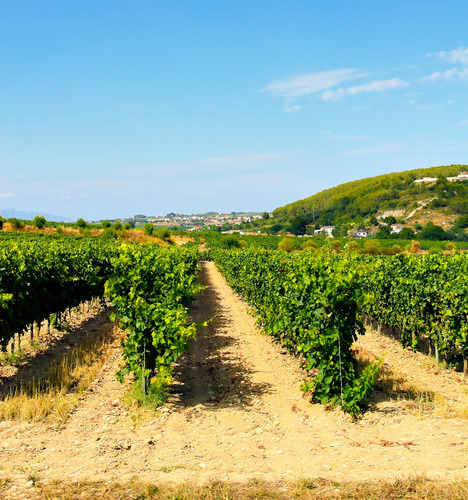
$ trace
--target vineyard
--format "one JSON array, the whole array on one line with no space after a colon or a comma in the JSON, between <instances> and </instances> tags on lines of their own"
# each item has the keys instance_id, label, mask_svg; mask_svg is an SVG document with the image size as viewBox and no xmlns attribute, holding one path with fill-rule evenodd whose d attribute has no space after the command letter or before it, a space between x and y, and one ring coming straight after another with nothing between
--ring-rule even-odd
<instances>
[{"instance_id":1,"label":"vineyard","mask_svg":"<svg viewBox=\"0 0 468 500\"><path fill-rule=\"evenodd\" d=\"M1 234L1 344L10 353L20 351L33 331L36 339L70 319L70 309L85 310L87 301L103 304L122 333L92 384L57 425L46 419L28 422L0 420L0 441L4 458L1 464L12 478L32 477L96 479L138 477L144 481L220 480L258 477L263 478L323 477L337 480L406 477L411 470L433 478L465 479L466 463L466 379L462 379L467 357L466 255L368 255L351 252L335 253L325 247L321 252L284 252L255 245L246 249L223 249L218 244L200 254L195 244L159 247L84 237ZM428 347L431 354L460 371L426 368L425 355L416 352L419 347ZM161 409L151 408L150 392L155 385L167 393ZM364 327L371 322L375 330L393 330L402 347ZM144 397L132 402L127 397L136 390ZM72 328L68 334L70 344L75 334Z\"/></svg>"},{"instance_id":2,"label":"vineyard","mask_svg":"<svg viewBox=\"0 0 468 500\"><path fill-rule=\"evenodd\" d=\"M358 368L351 347L360 334L364 333L363 320L373 321L399 332L402 344L416 350L421 340L428 342L430 351L438 361L444 359L462 367L466 378L468 371L468 262L465 255L362 255L352 252L335 254L330 251L289 253L261 248L255 246L246 250L211 250L211 255L230 284L252 307L262 329L297 356L309 374L302 387L314 401L340 407L354 417L358 416L372 391L382 360ZM200 258L195 246L172 248L151 245L125 244L99 239L16 234L3 236L0 242L0 342L4 350L9 342L12 353L26 331L39 331L43 323L60 322L65 311L94 298L108 299L114 307L113 317L127 332L123 345L124 367L117 373L119 380L131 373L142 382L143 393L154 375L170 383L172 366L187 348L199 325L188 322L189 304L202 288L197 282L197 263Z\"/></svg>"}]
</instances>

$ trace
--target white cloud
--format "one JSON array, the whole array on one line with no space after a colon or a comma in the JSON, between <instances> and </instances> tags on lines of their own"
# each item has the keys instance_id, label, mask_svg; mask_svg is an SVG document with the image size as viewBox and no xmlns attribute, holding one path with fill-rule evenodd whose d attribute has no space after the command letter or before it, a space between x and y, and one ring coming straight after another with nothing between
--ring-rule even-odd
<instances>
[{"instance_id":1,"label":"white cloud","mask_svg":"<svg viewBox=\"0 0 468 500\"><path fill-rule=\"evenodd\" d=\"M15 196L13 192L3 192L5 193L0 193L0 198L10 198Z\"/></svg>"},{"instance_id":2,"label":"white cloud","mask_svg":"<svg viewBox=\"0 0 468 500\"><path fill-rule=\"evenodd\" d=\"M393 78L386 80L378 80L359 85L353 86L346 88L340 88L336 90L328 90L322 93L322 100L327 101L335 101L349 95L354 95L366 92L383 92L389 90L409 85L408 83L398 78Z\"/></svg>"},{"instance_id":3,"label":"white cloud","mask_svg":"<svg viewBox=\"0 0 468 500\"><path fill-rule=\"evenodd\" d=\"M286 108L286 112L296 112L303 108L302 107L302 106L297 105L293 105Z\"/></svg>"},{"instance_id":4,"label":"white cloud","mask_svg":"<svg viewBox=\"0 0 468 500\"><path fill-rule=\"evenodd\" d=\"M419 82L431 81L433 82L441 80L450 80L455 79L468 80L468 66L463 68L452 68L448 70L435 72L420 79Z\"/></svg>"},{"instance_id":5,"label":"white cloud","mask_svg":"<svg viewBox=\"0 0 468 500\"><path fill-rule=\"evenodd\" d=\"M453 64L460 64L468 67L468 48L460 47L459 48L451 51L442 51L435 54L441 59L447 61Z\"/></svg>"},{"instance_id":6,"label":"white cloud","mask_svg":"<svg viewBox=\"0 0 468 500\"><path fill-rule=\"evenodd\" d=\"M269 93L273 95L293 99L312 94L334 87L345 81L362 78L368 75L365 73L360 73L357 69L349 68L332 70L290 77L271 82L261 89L262 92Z\"/></svg>"}]
</instances>

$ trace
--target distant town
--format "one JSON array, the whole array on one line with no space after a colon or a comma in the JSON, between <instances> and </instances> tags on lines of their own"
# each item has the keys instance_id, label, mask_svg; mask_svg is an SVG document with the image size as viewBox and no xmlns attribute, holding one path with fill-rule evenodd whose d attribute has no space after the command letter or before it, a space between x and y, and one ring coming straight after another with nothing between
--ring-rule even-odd
<instances>
[{"instance_id":1,"label":"distant town","mask_svg":"<svg viewBox=\"0 0 468 500\"><path fill-rule=\"evenodd\" d=\"M143 214L136 214L132 219L121 219L122 223L130 222L134 228L143 227L148 222L157 227L168 227L174 229L182 229L188 231L192 231L208 229L214 230L227 231L236 226L247 228L257 226L259 220L265 217L265 213L249 212L234 212L227 214L212 212L187 215L174 213L169 213L164 216L147 216ZM268 217L272 214L266 213Z\"/></svg>"}]
</instances>

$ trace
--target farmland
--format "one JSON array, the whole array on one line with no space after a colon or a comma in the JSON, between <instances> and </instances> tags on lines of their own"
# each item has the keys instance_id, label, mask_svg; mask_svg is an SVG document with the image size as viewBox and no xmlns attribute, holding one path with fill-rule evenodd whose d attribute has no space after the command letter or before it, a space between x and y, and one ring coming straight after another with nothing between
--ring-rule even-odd
<instances>
[{"instance_id":1,"label":"farmland","mask_svg":"<svg viewBox=\"0 0 468 500\"><path fill-rule=\"evenodd\" d=\"M300 480L322 480L322 496L335 491L327 481L336 481L339 485L360 484L416 477L427 487L431 479L446 479L459 486L445 493L462 498L468 468L467 385L461 372L444 369L425 355L410 348L430 340L442 358L463 360L466 350L464 256L372 256L271 252L257 249L213 251L212 256L242 298L234 293L213 262L203 261L196 285L196 250L109 243L100 248L106 255L106 279L95 283L97 291L62 304L64 309L87 310L79 301L106 295L114 305L115 324L102 367L66 414L51 420L3 419L0 424L2 455L2 487L7 498L39 494L55 481L73 484L127 484L135 477L143 484L213 483L240 484L248 481L281 482L286 489ZM324 367L312 363L324 337L338 335L343 344L340 352L331 352L328 364L340 358L350 384L382 356L385 361L375 381L375 390L358 402L359 413L343 413L341 397L304 397L299 387ZM432 275L441 280L422 294L415 284L415 296L427 297L425 303L407 299L422 314L413 325L401 319L404 311L415 317L408 305L384 309L384 290L395 299L400 281L390 273L393 261L402 281L406 267L413 269L412 280L418 284L415 262L438 268ZM167 402L157 410L128 398L136 379L149 387L159 372L167 382ZM4 281L2 314L32 292L30 275L22 281L19 269L27 269L25 257L9 280L22 292L11 297ZM401 342L373 331L360 325L362 311L374 316L382 324L401 327ZM55 306L25 318L21 327L40 320L44 335L49 311L59 312ZM101 313L94 319L88 317L82 327L90 331L109 323ZM307 332L320 324L326 325L312 343ZM33 358L42 366L48 357L46 347ZM61 336L72 343L78 326L73 326ZM18 375L7 376L6 364L1 370L4 386ZM445 328L423 329L422 319ZM11 242L3 241L4 259L8 258ZM74 244L92 248L95 243L80 239ZM22 349L26 347L29 330L22 340ZM306 287L301 284L306 275L310 277ZM454 304L447 313L447 300ZM36 342L41 334L35 326ZM29 376L39 373L33 366Z\"/></svg>"}]
</instances>

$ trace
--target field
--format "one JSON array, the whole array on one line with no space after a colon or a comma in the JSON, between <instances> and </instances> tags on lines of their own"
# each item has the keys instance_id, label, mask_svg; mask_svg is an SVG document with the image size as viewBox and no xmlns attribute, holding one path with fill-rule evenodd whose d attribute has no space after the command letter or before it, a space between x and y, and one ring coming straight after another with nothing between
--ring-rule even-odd
<instances>
[{"instance_id":1,"label":"field","mask_svg":"<svg viewBox=\"0 0 468 500\"><path fill-rule=\"evenodd\" d=\"M152 300L151 294L156 291L154 269L166 269L161 286L166 282L172 291L181 280L174 268L189 276L194 272L189 261L170 256L173 250L133 250L131 246L112 263L121 270L105 289L114 296L116 315L128 319L115 324L109 323L110 306L94 301L92 310L80 305L71 316L68 331L52 329L51 335L36 336L32 346L23 338L22 351L30 353L12 363L4 356L1 368L3 408L12 387L42 378L47 368L81 346L95 349L94 340L102 336L104 347L97 359L89 360L85 371L96 374L77 392L84 373L57 398L73 400L66 410L38 418L3 417L0 423L0 486L3 498L383 498L467 498L468 494L468 384L462 373L444 368L426 355L402 346L400 339L373 330L372 325L352 343L350 351L357 364L357 373L383 355L384 361L373 390L356 419L341 410L339 405L311 403L300 387L311 372L301 365L299 357L259 329L258 317L247 303L233 292L213 262L203 262L198 281L204 289L189 280L181 292L184 298L163 301L164 316L150 316L144 324L131 323L130 310L146 315L160 309L161 300ZM152 353L131 366L132 350L128 346L129 337L147 350L146 341L158 349L154 369L167 375L168 365L172 367L166 403L156 409L130 397L135 388L134 377L151 385L151 376L146 376ZM185 353L175 331L168 331L181 356L168 357L153 337L145 337L145 326L154 320L151 333L185 303L190 304L190 317L180 317L180 333L191 347ZM121 298L139 294L122 279L134 275L134 286L152 282L152 288L139 293L145 297L145 303L119 303ZM128 365L121 384L114 374ZM199 325L195 341L190 325ZM134 257L139 266L128 267Z\"/></svg>"}]
</instances>

